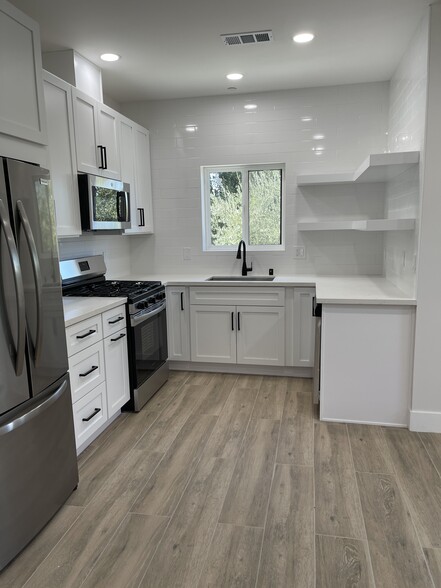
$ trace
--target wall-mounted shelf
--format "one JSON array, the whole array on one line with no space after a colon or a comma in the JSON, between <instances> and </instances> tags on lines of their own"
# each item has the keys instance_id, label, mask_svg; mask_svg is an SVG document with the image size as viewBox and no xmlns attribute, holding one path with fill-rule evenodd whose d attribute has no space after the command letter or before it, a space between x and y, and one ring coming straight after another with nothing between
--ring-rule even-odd
<instances>
[{"instance_id":1,"label":"wall-mounted shelf","mask_svg":"<svg viewBox=\"0 0 441 588\"><path fill-rule=\"evenodd\" d=\"M297 227L299 231L338 231L345 230L368 231L392 231L413 230L415 227L415 219L369 219L365 220L353 220L331 221L322 221L298 222Z\"/></svg>"},{"instance_id":2,"label":"wall-mounted shelf","mask_svg":"<svg viewBox=\"0 0 441 588\"><path fill-rule=\"evenodd\" d=\"M420 151L374 154L370 155L355 172L341 173L315 174L309 175L303 174L297 175L297 182L298 186L334 184L364 183L373 182L386 182L392 179L410 167L419 163Z\"/></svg>"}]
</instances>

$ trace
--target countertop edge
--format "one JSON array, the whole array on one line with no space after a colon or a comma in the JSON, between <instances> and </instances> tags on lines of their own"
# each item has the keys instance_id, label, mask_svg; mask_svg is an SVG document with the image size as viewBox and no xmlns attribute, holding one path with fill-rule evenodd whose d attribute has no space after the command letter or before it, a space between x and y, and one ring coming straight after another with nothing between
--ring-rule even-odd
<instances>
[{"instance_id":1,"label":"countertop edge","mask_svg":"<svg viewBox=\"0 0 441 588\"><path fill-rule=\"evenodd\" d=\"M65 326L68 327L76 324L82 321L117 307L126 303L127 298L121 297L116 298L94 297L63 297L63 303Z\"/></svg>"}]
</instances>

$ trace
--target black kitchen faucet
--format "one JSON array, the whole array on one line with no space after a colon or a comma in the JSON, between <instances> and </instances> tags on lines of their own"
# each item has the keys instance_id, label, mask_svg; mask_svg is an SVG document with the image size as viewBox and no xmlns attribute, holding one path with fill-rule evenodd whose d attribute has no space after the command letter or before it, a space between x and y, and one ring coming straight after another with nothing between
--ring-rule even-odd
<instances>
[{"instance_id":1,"label":"black kitchen faucet","mask_svg":"<svg viewBox=\"0 0 441 588\"><path fill-rule=\"evenodd\" d=\"M246 258L246 245L245 243L242 239L239 243L238 249L236 257L238 259L243 259L243 260L242 267L242 276L247 276L248 272L252 271L252 261L251 263L251 267L247 267ZM242 257L241 251L241 247L243 244L243 258Z\"/></svg>"}]
</instances>

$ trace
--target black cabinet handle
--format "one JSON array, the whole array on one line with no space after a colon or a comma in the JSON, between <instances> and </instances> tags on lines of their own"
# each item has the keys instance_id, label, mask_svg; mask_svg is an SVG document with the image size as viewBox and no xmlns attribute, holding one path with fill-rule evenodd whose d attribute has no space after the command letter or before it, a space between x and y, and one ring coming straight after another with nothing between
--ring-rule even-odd
<instances>
[{"instance_id":1,"label":"black cabinet handle","mask_svg":"<svg viewBox=\"0 0 441 588\"><path fill-rule=\"evenodd\" d=\"M183 292L180 293L181 305L181 311L184 311L183 293Z\"/></svg>"},{"instance_id":2,"label":"black cabinet handle","mask_svg":"<svg viewBox=\"0 0 441 588\"><path fill-rule=\"evenodd\" d=\"M316 299L314 295L312 298L312 316L315 316L315 299Z\"/></svg>"},{"instance_id":3,"label":"black cabinet handle","mask_svg":"<svg viewBox=\"0 0 441 588\"><path fill-rule=\"evenodd\" d=\"M97 146L100 151L100 154L101 164L99 167L99 169L105 169L104 160L104 147L101 145L99 145Z\"/></svg>"},{"instance_id":4,"label":"black cabinet handle","mask_svg":"<svg viewBox=\"0 0 441 588\"><path fill-rule=\"evenodd\" d=\"M94 333L96 333L96 330L91 329L88 333L78 336L77 334L76 338L79 339L83 339L93 334Z\"/></svg>"},{"instance_id":5,"label":"black cabinet handle","mask_svg":"<svg viewBox=\"0 0 441 588\"><path fill-rule=\"evenodd\" d=\"M104 146L103 148L104 150L104 169L107 169L108 168L107 161L107 147Z\"/></svg>"},{"instance_id":6,"label":"black cabinet handle","mask_svg":"<svg viewBox=\"0 0 441 588\"><path fill-rule=\"evenodd\" d=\"M112 325L117 323L121 321L122 320L124 320L124 317L120 317L122 316L118 317L116 320L110 321L109 319L108 323Z\"/></svg>"},{"instance_id":7,"label":"black cabinet handle","mask_svg":"<svg viewBox=\"0 0 441 588\"><path fill-rule=\"evenodd\" d=\"M101 412L101 408L95 408L93 413L88 417L84 418L82 418L82 421L86 422L89 421L100 412Z\"/></svg>"},{"instance_id":8,"label":"black cabinet handle","mask_svg":"<svg viewBox=\"0 0 441 588\"><path fill-rule=\"evenodd\" d=\"M81 377L85 377L87 376L98 369L98 366L92 366L92 368L88 371L84 373L80 373L79 376Z\"/></svg>"},{"instance_id":9,"label":"black cabinet handle","mask_svg":"<svg viewBox=\"0 0 441 588\"><path fill-rule=\"evenodd\" d=\"M117 341L125 337L126 335L123 333L121 333L118 337L114 338L111 339L112 343L113 342Z\"/></svg>"},{"instance_id":10,"label":"black cabinet handle","mask_svg":"<svg viewBox=\"0 0 441 588\"><path fill-rule=\"evenodd\" d=\"M237 315L238 331L240 331L240 312L238 312Z\"/></svg>"},{"instance_id":11,"label":"black cabinet handle","mask_svg":"<svg viewBox=\"0 0 441 588\"><path fill-rule=\"evenodd\" d=\"M234 312L231 312L231 326L233 332L234 330Z\"/></svg>"}]
</instances>

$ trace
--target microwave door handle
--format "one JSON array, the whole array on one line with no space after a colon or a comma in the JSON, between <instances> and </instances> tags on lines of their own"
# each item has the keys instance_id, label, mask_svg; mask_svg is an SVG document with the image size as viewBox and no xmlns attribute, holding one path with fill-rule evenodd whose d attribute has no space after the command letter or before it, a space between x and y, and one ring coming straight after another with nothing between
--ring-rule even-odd
<instances>
[{"instance_id":1,"label":"microwave door handle","mask_svg":"<svg viewBox=\"0 0 441 588\"><path fill-rule=\"evenodd\" d=\"M41 353L43 332L43 322L42 313L43 305L42 301L43 295L43 291L39 258L34 236L31 227L26 211L22 201L18 199L17 204L18 214L20 222L20 226L23 227L24 233L31 256L31 261L34 277L36 294L37 320L36 337L34 347L34 361L36 366L38 365Z\"/></svg>"},{"instance_id":2,"label":"microwave door handle","mask_svg":"<svg viewBox=\"0 0 441 588\"><path fill-rule=\"evenodd\" d=\"M124 193L125 207L125 222L130 222L130 205L129 192L125 191Z\"/></svg>"},{"instance_id":3,"label":"microwave door handle","mask_svg":"<svg viewBox=\"0 0 441 588\"><path fill-rule=\"evenodd\" d=\"M117 192L117 214L119 222L128 222L129 213L128 202L128 192Z\"/></svg>"},{"instance_id":4,"label":"microwave door handle","mask_svg":"<svg viewBox=\"0 0 441 588\"><path fill-rule=\"evenodd\" d=\"M117 217L117 221L121 222L121 213L120 209L121 199L121 192L117 192L116 199L116 207Z\"/></svg>"},{"instance_id":5,"label":"microwave door handle","mask_svg":"<svg viewBox=\"0 0 441 588\"><path fill-rule=\"evenodd\" d=\"M0 198L0 226L4 231L6 243L8 250L11 264L13 271L13 275L15 290L17 310L17 343L15 351L15 372L17 376L21 375L23 371L25 355L26 324L25 309L25 303L24 290L21 270L20 261L11 226L7 217L6 207Z\"/></svg>"}]
</instances>

